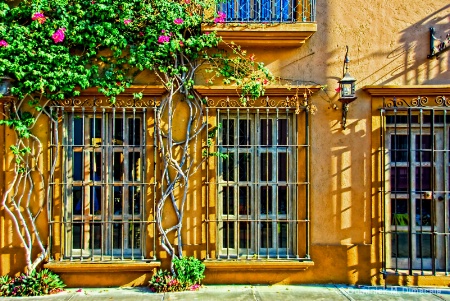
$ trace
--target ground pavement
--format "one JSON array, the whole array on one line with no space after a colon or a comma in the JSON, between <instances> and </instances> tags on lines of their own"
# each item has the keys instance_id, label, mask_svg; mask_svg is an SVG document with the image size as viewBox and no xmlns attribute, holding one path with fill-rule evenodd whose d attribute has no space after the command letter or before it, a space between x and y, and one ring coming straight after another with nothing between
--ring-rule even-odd
<instances>
[{"instance_id":1,"label":"ground pavement","mask_svg":"<svg viewBox=\"0 0 450 301\"><path fill-rule=\"evenodd\" d=\"M138 301L143 300L156 301L179 300L194 300L259 301L273 301L326 300L350 301L357 300L406 300L410 301L427 300L450 300L450 288L386 287L360 286L330 285L275 285L271 286L263 285L206 285L196 291L165 293L153 293L146 287L132 288L95 288L83 289L71 288L61 293L55 295L39 297L0 297L0 301L13 300L25 300L72 301L90 300L107 301L117 300L124 301Z\"/></svg>"}]
</instances>

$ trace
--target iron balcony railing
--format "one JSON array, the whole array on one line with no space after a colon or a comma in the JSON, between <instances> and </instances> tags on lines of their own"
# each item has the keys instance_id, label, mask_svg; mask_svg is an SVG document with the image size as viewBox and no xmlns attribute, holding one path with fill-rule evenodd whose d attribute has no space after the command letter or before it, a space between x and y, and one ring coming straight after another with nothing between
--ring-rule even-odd
<instances>
[{"instance_id":1,"label":"iron balcony railing","mask_svg":"<svg viewBox=\"0 0 450 301\"><path fill-rule=\"evenodd\" d=\"M225 13L225 22L240 22L257 23L261 22L280 23L307 22L315 22L316 14L316 0L230 0L219 5L219 11Z\"/></svg>"}]
</instances>

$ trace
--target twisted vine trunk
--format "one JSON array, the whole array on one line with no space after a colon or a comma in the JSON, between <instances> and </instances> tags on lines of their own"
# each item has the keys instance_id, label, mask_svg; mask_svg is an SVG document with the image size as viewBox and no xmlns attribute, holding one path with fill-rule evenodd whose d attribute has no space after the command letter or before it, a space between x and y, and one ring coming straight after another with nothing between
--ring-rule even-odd
<instances>
[{"instance_id":1,"label":"twisted vine trunk","mask_svg":"<svg viewBox=\"0 0 450 301\"><path fill-rule=\"evenodd\" d=\"M162 100L157 113L156 133L159 146L162 174L159 180L160 186L160 195L156 207L156 222L161 238L161 246L170 256L172 260L171 269L174 274L173 259L183 257L183 221L190 184L190 176L197 171L203 161L197 159L198 155L197 150L201 132L206 125L203 121L202 101L190 90L184 84L192 80L197 66L187 61L186 57L180 55L175 60L174 64L181 64L189 66L189 71L179 75L170 77L166 74L158 74L168 91L167 97ZM175 214L175 222L170 225L164 225L163 220L164 215ZM186 119L180 118L179 111L188 110L183 113ZM174 135L174 131L182 131L182 135Z\"/></svg>"},{"instance_id":2,"label":"twisted vine trunk","mask_svg":"<svg viewBox=\"0 0 450 301\"><path fill-rule=\"evenodd\" d=\"M26 270L27 274L31 273L42 263L49 253L48 245L45 244L43 238L39 232L37 225L37 220L47 208L48 202L50 195L50 188L45 178L40 166L43 160L43 146L38 137L32 134L32 130L38 119L45 111L38 111L35 117L32 118L32 122L19 124L20 122L12 126L15 134L14 144L9 147L14 155L14 165L13 176L7 185L1 200L1 205L10 218L13 228L14 234L19 238L25 253ZM5 120L12 120L21 121L21 110L25 100L30 97L26 96L17 104L13 101L4 106L9 109L5 116ZM50 163L51 167L49 173L49 177L53 174L55 169L57 154L53 158ZM33 255L37 252L38 255L33 259ZM48 220L48 214L44 217ZM25 126L20 129L20 125Z\"/></svg>"}]
</instances>

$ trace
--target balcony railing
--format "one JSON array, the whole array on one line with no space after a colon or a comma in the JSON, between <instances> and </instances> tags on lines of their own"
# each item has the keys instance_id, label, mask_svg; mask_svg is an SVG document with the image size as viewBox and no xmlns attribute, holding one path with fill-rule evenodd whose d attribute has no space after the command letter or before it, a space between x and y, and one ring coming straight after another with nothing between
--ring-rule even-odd
<instances>
[{"instance_id":1,"label":"balcony railing","mask_svg":"<svg viewBox=\"0 0 450 301\"><path fill-rule=\"evenodd\" d=\"M219 5L219 10L226 14L225 22L237 22L260 23L266 22L273 23L315 22L316 15L316 0L230 0Z\"/></svg>"}]
</instances>

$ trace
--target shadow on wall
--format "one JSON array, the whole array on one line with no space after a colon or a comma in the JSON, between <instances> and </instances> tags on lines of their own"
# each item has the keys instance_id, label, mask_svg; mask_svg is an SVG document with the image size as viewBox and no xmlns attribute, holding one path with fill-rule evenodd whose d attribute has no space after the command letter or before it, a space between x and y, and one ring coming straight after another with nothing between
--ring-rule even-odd
<instances>
[{"instance_id":1,"label":"shadow on wall","mask_svg":"<svg viewBox=\"0 0 450 301\"><path fill-rule=\"evenodd\" d=\"M446 37L450 32L450 3L425 17L400 32L400 36L399 41L402 45L390 52L385 54L387 63L359 82L370 85L376 85L403 84L408 85L431 84L448 84L450 76L450 52L445 52L438 56L431 59L426 58L430 53L430 28L434 27L436 31L434 36L438 39L435 44L436 47L440 40L444 41Z\"/></svg>"}]
</instances>

